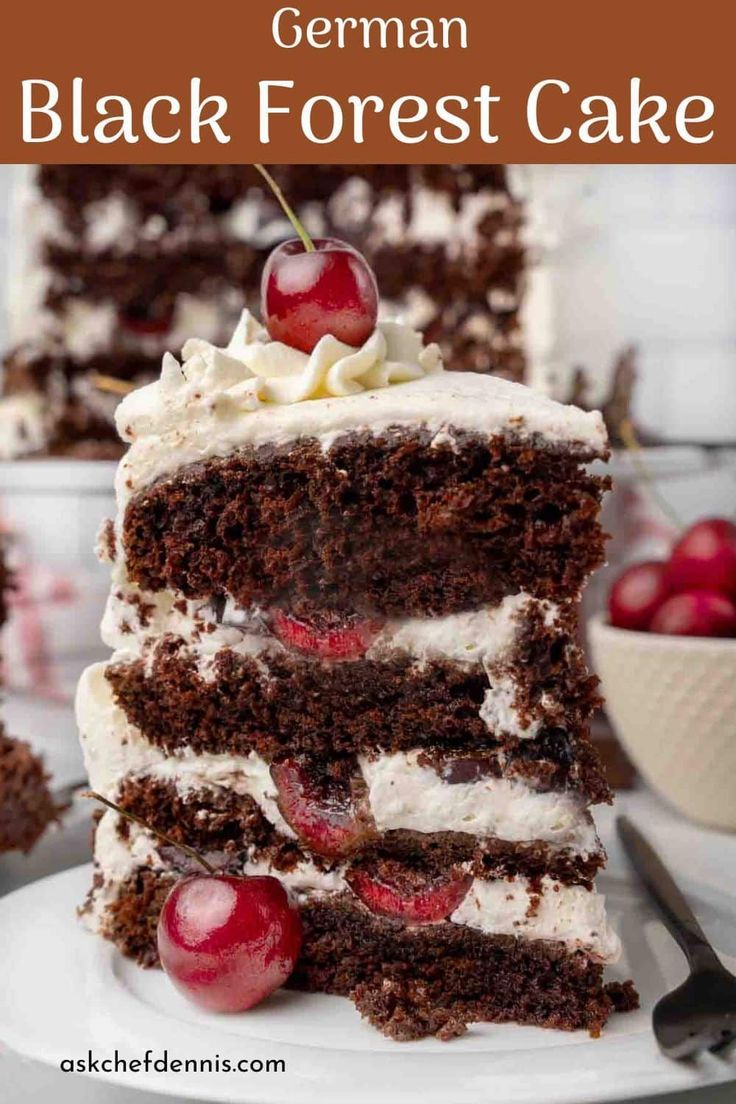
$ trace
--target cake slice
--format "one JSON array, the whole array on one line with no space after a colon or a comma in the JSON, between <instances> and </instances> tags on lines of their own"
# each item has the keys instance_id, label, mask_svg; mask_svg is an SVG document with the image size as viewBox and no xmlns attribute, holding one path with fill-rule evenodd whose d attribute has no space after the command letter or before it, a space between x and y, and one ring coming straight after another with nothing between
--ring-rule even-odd
<instances>
[{"instance_id":1,"label":"cake slice","mask_svg":"<svg viewBox=\"0 0 736 1104\"><path fill-rule=\"evenodd\" d=\"M25 742L9 737L0 724L0 854L11 851L30 851L51 822L57 818L58 812L48 788L48 778L40 759ZM5 623L8 611L7 600L12 584L12 576L7 567L4 542L0 539L0 628Z\"/></svg>"},{"instance_id":2,"label":"cake slice","mask_svg":"<svg viewBox=\"0 0 736 1104\"><path fill-rule=\"evenodd\" d=\"M48 787L48 779L41 761L33 752L27 743L10 737L0 729L0 853L11 851L29 852L51 823L57 819L59 811L56 807Z\"/></svg>"},{"instance_id":3,"label":"cake slice","mask_svg":"<svg viewBox=\"0 0 736 1104\"><path fill-rule=\"evenodd\" d=\"M166 356L160 380L124 399L117 414L121 435L131 444L117 477L118 516L100 542L114 577L102 631L113 657L83 674L78 695L78 719L92 786L149 826L145 829L108 810L97 827L95 881L85 910L89 925L145 966L157 963L156 923L165 896L191 862L155 831L194 847L224 873L276 875L289 888L301 911L305 939L291 986L349 996L371 1021L392 1038L451 1037L473 1021L516 1022L599 1033L614 1006L632 1003L632 991L607 987L602 973L621 949L593 880L606 860L589 809L611 796L587 734L598 695L576 640L580 589L604 555L598 515L606 480L589 472L589 462L608 455L603 420L492 376L444 371L437 350L406 327L382 323L358 351L326 336L310 355L276 342L246 313L226 350L195 340L185 345L183 365Z\"/></svg>"}]
</instances>

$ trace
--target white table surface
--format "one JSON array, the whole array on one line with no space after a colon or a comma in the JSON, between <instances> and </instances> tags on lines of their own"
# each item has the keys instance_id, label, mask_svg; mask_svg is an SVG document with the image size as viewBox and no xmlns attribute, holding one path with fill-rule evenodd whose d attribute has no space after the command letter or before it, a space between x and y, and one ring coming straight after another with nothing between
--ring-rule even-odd
<instances>
[{"instance_id":1,"label":"white table surface","mask_svg":"<svg viewBox=\"0 0 736 1104\"><path fill-rule=\"evenodd\" d=\"M10 1051L0 1041L0 1101L4 1104L27 1104L49 1100L55 1104L159 1104L169 1098L107 1085L99 1081L63 1073L50 1067L22 1058ZM82 777L81 757L75 742L72 708L35 702L11 695L4 704L3 713L12 732L27 739L42 751L57 785L67 785ZM71 811L61 829L48 833L30 856L7 856L0 858L0 896L47 874L88 861L91 807L79 802ZM617 812L626 811L643 826L656 821L658 827L681 826L683 820L648 791L641 790L618 797ZM718 1087L642 1099L641 1104L721 1104L736 1104L736 1085L736 1081ZM604 840L611 831L612 810L603 808L596 815ZM714 847L719 835L714 832ZM191 1104L181 1099L178 1104Z\"/></svg>"}]
</instances>

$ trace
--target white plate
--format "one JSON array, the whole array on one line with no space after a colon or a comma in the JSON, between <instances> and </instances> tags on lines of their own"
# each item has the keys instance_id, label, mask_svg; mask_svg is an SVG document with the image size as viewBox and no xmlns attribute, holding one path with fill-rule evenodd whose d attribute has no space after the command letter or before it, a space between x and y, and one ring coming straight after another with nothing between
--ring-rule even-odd
<instances>
[{"instance_id":1,"label":"white plate","mask_svg":"<svg viewBox=\"0 0 736 1104\"><path fill-rule=\"evenodd\" d=\"M283 992L245 1015L229 1017L205 1015L178 996L161 972L140 970L81 927L74 914L89 885L90 867L79 867L31 885L0 900L0 1038L17 1051L59 1067L61 1059L114 1056L143 1058L147 1050L181 1059L284 1059L286 1073L119 1072L102 1075L109 1081L181 1097L232 1102L323 1104L348 1100L353 1104L440 1104L491 1101L508 1104L591 1104L719 1083L736 1076L736 1064L710 1056L690 1065L672 1063L659 1055L649 1027L652 1004L661 993L684 978L683 959L628 876L601 878L612 914L626 945L626 957L614 976L634 976L642 996L642 1011L613 1017L602 1038L511 1026L478 1026L450 1044L428 1039L414 1044L393 1044L364 1023L346 999ZM713 886L683 881L706 928L732 967L736 953L736 900Z\"/></svg>"}]
</instances>

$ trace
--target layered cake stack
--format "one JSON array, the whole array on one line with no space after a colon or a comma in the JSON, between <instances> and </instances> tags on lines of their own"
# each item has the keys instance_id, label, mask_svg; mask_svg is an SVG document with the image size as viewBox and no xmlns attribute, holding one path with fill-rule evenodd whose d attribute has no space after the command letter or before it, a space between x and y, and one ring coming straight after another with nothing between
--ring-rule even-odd
<instances>
[{"instance_id":1,"label":"layered cake stack","mask_svg":"<svg viewBox=\"0 0 736 1104\"><path fill-rule=\"evenodd\" d=\"M19 850L27 852L33 847L48 826L57 816L57 811L48 788L48 780L42 763L26 743L9 737L0 723L0 853ZM7 614L7 599L12 580L7 567L4 547L0 540L0 628L4 625Z\"/></svg>"},{"instance_id":2,"label":"layered cake stack","mask_svg":"<svg viewBox=\"0 0 736 1104\"><path fill-rule=\"evenodd\" d=\"M274 243L291 234L288 221L251 166L45 166L27 168L20 185L15 225L18 242L9 315L12 348L6 359L0 417L0 458L41 452L86 457L118 456L121 452L112 417L121 392L156 377L163 351L178 352L193 332L217 344L226 342L243 306L255 308L263 262ZM357 244L373 263L383 290L385 317L401 317L441 342L445 353L465 368L522 378L525 365L519 316L524 270L520 206L509 193L504 166L277 166L274 171L313 234L337 234Z\"/></svg>"},{"instance_id":3,"label":"layered cake stack","mask_svg":"<svg viewBox=\"0 0 736 1104\"><path fill-rule=\"evenodd\" d=\"M614 1007L634 1000L630 988L604 984L603 969L620 951L593 880L606 860L588 808L611 797L587 731L598 696L577 644L577 605L583 583L604 555L598 516L604 482L585 467L608 452L601 416L556 404L515 383L487 375L443 370L439 350L403 324L382 323L359 349L325 336L309 355L274 340L246 313L225 350L198 339L185 344L182 364L167 354L160 379L123 400L116 421L129 447L117 477L118 514L100 540L114 579L102 631L113 657L83 674L77 716L93 788L153 828L195 848L222 872L274 874L294 893L304 925L303 949L290 983L295 988L349 996L367 1018L392 1038L450 1037L473 1021L511 1021L598 1033ZM191 866L186 855L109 810L97 826L94 883L85 910L88 924L141 964L155 965L157 916L169 888Z\"/></svg>"}]
</instances>

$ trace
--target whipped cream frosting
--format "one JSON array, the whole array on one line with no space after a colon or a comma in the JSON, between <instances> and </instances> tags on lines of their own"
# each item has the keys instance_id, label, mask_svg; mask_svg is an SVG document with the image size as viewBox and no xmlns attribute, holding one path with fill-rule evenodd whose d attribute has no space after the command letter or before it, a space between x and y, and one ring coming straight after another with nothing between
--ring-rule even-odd
<instances>
[{"instance_id":1,"label":"whipped cream frosting","mask_svg":"<svg viewBox=\"0 0 736 1104\"><path fill-rule=\"evenodd\" d=\"M600 845L590 816L582 799L572 793L538 792L521 780L487 777L468 783L449 784L433 769L419 764L419 750L359 758L359 765L368 791L368 804L378 830L406 829L426 833L453 831L517 841L540 840L585 856L600 852ZM188 749L169 756L148 742L115 702L113 691L104 673L106 665L102 662L87 669L80 680L76 702L77 720L91 786L113 800L122 777L145 775L172 782L183 793L200 788L223 787L253 798L269 821L288 837L295 836L279 811L268 764L254 752L244 755L195 753Z\"/></svg>"},{"instance_id":2,"label":"whipped cream frosting","mask_svg":"<svg viewBox=\"0 0 736 1104\"><path fill-rule=\"evenodd\" d=\"M600 962L615 963L621 955L621 941L609 925L606 915L604 895L581 886L564 886L546 874L532 890L527 879L520 877L501 880L474 880L466 896L450 918L453 922L481 930L487 934L509 933L531 939L559 940L570 949L588 951Z\"/></svg>"},{"instance_id":3,"label":"whipped cream frosting","mask_svg":"<svg viewBox=\"0 0 736 1104\"><path fill-rule=\"evenodd\" d=\"M523 437L539 435L552 443L574 444L598 456L607 448L602 416L553 402L527 388L493 376L443 370L437 346L423 346L420 334L400 323L381 323L362 348L356 350L326 335L310 356L268 339L262 327L245 312L228 347L222 350L198 338L186 342L182 366L168 353L164 358L160 380L129 394L118 407L116 420L120 435L132 445L120 466L117 483L120 508L139 489L180 467L209 457L224 456L241 447L285 444L301 438L316 438L326 452L345 432L362 431L376 435L401 426L427 430L442 443L452 443L452 432L465 431L486 436L504 432Z\"/></svg>"},{"instance_id":4,"label":"whipped cream frosting","mask_svg":"<svg viewBox=\"0 0 736 1104\"><path fill-rule=\"evenodd\" d=\"M359 758L362 772L368 788L369 802L378 830L382 832L402 829L420 832L463 832L481 837L492 836L514 842L539 840L584 856L599 853L601 846L592 820L582 798L572 793L556 791L538 792L519 779L488 776L469 783L447 783L433 768L419 764L420 750Z\"/></svg>"},{"instance_id":5,"label":"whipped cream frosting","mask_svg":"<svg viewBox=\"0 0 736 1104\"><path fill-rule=\"evenodd\" d=\"M122 438L131 441L148 433L164 434L180 425L183 416L205 402L245 416L269 405L292 405L310 400L343 397L414 380L443 371L439 345L424 346L420 333L396 322L380 322L361 348L351 347L329 334L321 338L310 355L269 337L267 331L248 311L244 311L228 346L223 350L200 338L191 338L183 344L182 365L170 354L164 355L160 380L129 394L119 406L116 422Z\"/></svg>"},{"instance_id":6,"label":"whipped cream frosting","mask_svg":"<svg viewBox=\"0 0 736 1104\"><path fill-rule=\"evenodd\" d=\"M128 579L124 562L120 556L112 566L112 585L102 622L102 639L111 649L142 654L165 634L175 634L197 650L203 648L208 655L222 647L246 644L248 652L282 648L277 639L266 632L259 609L242 610L228 600L218 622L208 600L190 600L166 590L153 592L142 589ZM553 624L559 613L557 604L522 592L505 597L498 605L441 617L392 618L388 619L365 654L368 659L381 660L396 651L411 655L421 662L445 660L464 665L488 664L503 657L512 647L528 613L540 610L547 624ZM104 541L98 540L98 556L105 561L109 552ZM141 621L141 609L146 611Z\"/></svg>"},{"instance_id":7,"label":"whipped cream frosting","mask_svg":"<svg viewBox=\"0 0 736 1104\"><path fill-rule=\"evenodd\" d=\"M615 962L620 955L620 942L607 923L604 896L579 886L566 886L547 876L533 886L526 877L495 880L473 879L465 898L449 919L454 923L478 929L488 934L504 934L526 939L559 940L571 950L583 950L599 961ZM117 832L118 818L114 812L106 812L98 825L95 841L95 861L103 882L93 890L90 913L86 916L88 926L99 931L104 927L106 907L113 902L122 883L139 868L161 869L162 863L154 842L147 832L132 824L124 841ZM241 869L244 875L275 874L298 900L335 895L349 890L342 865L323 871L307 858L288 871L275 870L265 861L247 855Z\"/></svg>"},{"instance_id":8,"label":"whipped cream frosting","mask_svg":"<svg viewBox=\"0 0 736 1104\"><path fill-rule=\"evenodd\" d=\"M554 623L560 613L556 604L522 592L505 597L497 607L480 609L438 618L409 618L388 620L366 653L366 659L380 662L399 652L413 657L418 667L434 661L450 661L464 666L481 665L489 680L479 714L490 731L523 739L535 738L546 714L558 704L552 700L542 700L535 718L520 715L516 705L518 687L512 673L503 668L529 613L540 612L548 625ZM262 661L263 678L269 678L268 659L284 651L283 645L271 634L258 610L243 611L227 604L219 623L207 601L184 601L167 591L144 592L128 581L123 562L113 565L113 583L101 625L103 641L115 651L111 662L125 662L141 655L151 664L158 641L169 633L186 642L186 650L179 653L181 658L189 656L202 679L216 678L216 657L223 648ZM141 609L146 613L141 623Z\"/></svg>"}]
</instances>

